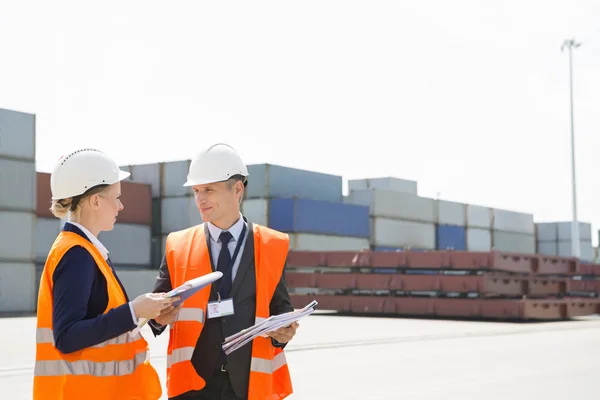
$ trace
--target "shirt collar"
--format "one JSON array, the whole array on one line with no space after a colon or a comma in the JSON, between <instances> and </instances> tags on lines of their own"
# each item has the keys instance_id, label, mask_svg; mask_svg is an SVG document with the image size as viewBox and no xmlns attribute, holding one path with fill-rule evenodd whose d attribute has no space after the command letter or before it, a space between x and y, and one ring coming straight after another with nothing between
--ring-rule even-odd
<instances>
[{"instance_id":1,"label":"shirt collar","mask_svg":"<svg viewBox=\"0 0 600 400\"><path fill-rule=\"evenodd\" d=\"M79 228L97 248L105 260L107 260L109 251L107 249L89 230L82 225L76 222L70 221L67 222Z\"/></svg>"},{"instance_id":2,"label":"shirt collar","mask_svg":"<svg viewBox=\"0 0 600 400\"><path fill-rule=\"evenodd\" d=\"M245 222L240 212L240 216L237 222L228 229L227 230L233 235L232 241L236 241L238 240L242 230ZM212 240L218 243L220 234L224 231L222 229L209 222L207 222L208 229Z\"/></svg>"}]
</instances>

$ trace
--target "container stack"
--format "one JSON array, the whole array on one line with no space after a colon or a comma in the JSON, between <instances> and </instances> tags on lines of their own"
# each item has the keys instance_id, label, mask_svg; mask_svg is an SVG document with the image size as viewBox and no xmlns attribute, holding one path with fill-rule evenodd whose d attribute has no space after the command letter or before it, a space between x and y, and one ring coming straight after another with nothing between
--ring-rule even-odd
<instances>
[{"instance_id":1,"label":"container stack","mask_svg":"<svg viewBox=\"0 0 600 400\"><path fill-rule=\"evenodd\" d=\"M572 254L572 245L571 241L572 235L572 222L544 222L542 223L536 223L536 237L537 253L547 255L555 255L563 257L570 257ZM583 222L579 222L580 252L580 259L591 263L596 258L592 244L592 233L591 224Z\"/></svg>"},{"instance_id":2,"label":"container stack","mask_svg":"<svg viewBox=\"0 0 600 400\"><path fill-rule=\"evenodd\" d=\"M290 234L290 249L304 251L357 251L369 248L369 216L367 207L344 203L342 199L342 177L338 176L269 164L248 165L249 181L242 206L242 213L252 221Z\"/></svg>"},{"instance_id":3,"label":"container stack","mask_svg":"<svg viewBox=\"0 0 600 400\"><path fill-rule=\"evenodd\" d=\"M436 246L436 221L437 215L436 202L432 199L420 197L416 194L416 185L412 185L410 180L405 183L400 179L395 178L390 181L396 183L384 186L363 184L350 181L349 186L349 193L345 200L347 204L361 205L369 208L370 224L370 247L377 251L392 251L410 249L415 251L424 250L434 250Z\"/></svg>"},{"instance_id":4,"label":"container stack","mask_svg":"<svg viewBox=\"0 0 600 400\"><path fill-rule=\"evenodd\" d=\"M576 259L494 251L490 252L435 251L425 252L386 252L366 251L362 252L291 252L288 257L288 269L286 276L294 307L301 307L313 299L318 300L320 309L361 314L370 313L411 316L479 318L518 320L555 320L599 313L600 265L580 264Z\"/></svg>"},{"instance_id":5,"label":"container stack","mask_svg":"<svg viewBox=\"0 0 600 400\"><path fill-rule=\"evenodd\" d=\"M159 267L164 254L166 237L171 232L187 228L202 222L201 218L195 204L192 190L184 185L188 172L190 160L167 162L124 166L120 168L131 173L130 180L134 182L144 183L150 186L151 190L151 256L150 263L154 269Z\"/></svg>"},{"instance_id":6,"label":"container stack","mask_svg":"<svg viewBox=\"0 0 600 400\"><path fill-rule=\"evenodd\" d=\"M483 252L487 252L491 250L492 246L492 210L487 207L477 205L467 204L466 207L466 246L468 251Z\"/></svg>"},{"instance_id":7,"label":"container stack","mask_svg":"<svg viewBox=\"0 0 600 400\"><path fill-rule=\"evenodd\" d=\"M497 251L523 253L526 254L535 254L536 250L536 243L534 217L530 214L498 209L492 209L492 248Z\"/></svg>"},{"instance_id":8,"label":"container stack","mask_svg":"<svg viewBox=\"0 0 600 400\"><path fill-rule=\"evenodd\" d=\"M0 109L0 239L0 299L0 312L29 312L35 310L36 306L35 302L37 290L35 277L34 248L36 183L35 168L35 142L36 122L35 115L26 113Z\"/></svg>"}]
</instances>

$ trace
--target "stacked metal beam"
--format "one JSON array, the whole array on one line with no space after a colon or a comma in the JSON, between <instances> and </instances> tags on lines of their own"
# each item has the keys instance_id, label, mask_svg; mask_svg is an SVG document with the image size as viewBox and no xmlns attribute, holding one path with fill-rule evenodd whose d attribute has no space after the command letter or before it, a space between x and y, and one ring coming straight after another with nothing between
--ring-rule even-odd
<instances>
[{"instance_id":1,"label":"stacked metal beam","mask_svg":"<svg viewBox=\"0 0 600 400\"><path fill-rule=\"evenodd\" d=\"M287 281L291 291L294 306L299 307L314 299L319 300L319 308L354 313L377 313L412 316L467 317L517 320L540 319L545 320L569 318L600 313L600 265L580 264L576 259L516 253L443 251L420 252L291 252L288 259Z\"/></svg>"}]
</instances>

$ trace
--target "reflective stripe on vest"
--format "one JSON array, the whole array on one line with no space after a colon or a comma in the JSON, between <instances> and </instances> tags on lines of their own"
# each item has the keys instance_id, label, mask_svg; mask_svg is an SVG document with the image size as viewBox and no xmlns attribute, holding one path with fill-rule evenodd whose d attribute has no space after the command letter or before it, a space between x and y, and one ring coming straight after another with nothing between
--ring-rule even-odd
<instances>
[{"instance_id":1,"label":"reflective stripe on vest","mask_svg":"<svg viewBox=\"0 0 600 400\"><path fill-rule=\"evenodd\" d=\"M268 374L272 374L280 368L287 364L287 361L284 352L282 352L275 356L272 360L260 358L253 357L251 361L251 365L250 370L253 371Z\"/></svg>"},{"instance_id":2,"label":"reflective stripe on vest","mask_svg":"<svg viewBox=\"0 0 600 400\"><path fill-rule=\"evenodd\" d=\"M101 377L112 376L120 376L130 374L140 365L144 363L148 358L147 351L139 351L132 359L101 362L95 362L87 360L80 360L71 362L64 360L37 360L35 363L34 376L86 375L101 376ZM112 345L120 345L144 340L140 333L133 337L126 333L91 347L96 348L100 348ZM54 341L53 330L50 328L38 328L36 332L36 343L55 345Z\"/></svg>"}]
</instances>

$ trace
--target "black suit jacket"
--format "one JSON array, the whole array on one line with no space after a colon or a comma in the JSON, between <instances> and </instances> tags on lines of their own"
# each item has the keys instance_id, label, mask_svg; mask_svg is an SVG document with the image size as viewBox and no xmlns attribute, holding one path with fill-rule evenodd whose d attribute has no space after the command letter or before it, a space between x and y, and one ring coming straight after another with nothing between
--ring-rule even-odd
<instances>
[{"instance_id":1,"label":"black suit jacket","mask_svg":"<svg viewBox=\"0 0 600 400\"><path fill-rule=\"evenodd\" d=\"M234 302L234 314L229 316L207 320L196 346L192 359L192 363L198 374L206 381L210 381L217 366L218 352L225 337L238 332L255 324L256 302L256 282L254 252L253 224L244 217L249 229L246 230L246 240L237 273L233 283L231 294ZM247 398L251 357L251 344L248 344L227 356L227 366L232 386L237 396ZM286 262L282 275L273 295L270 305L270 315L276 315L293 310L285 281L285 272ZM169 292L172 288L166 257L163 257L158 276L152 292ZM150 325L155 335L159 335L165 328L157 325L155 321L151 321ZM210 301L216 300L217 285L212 285ZM205 236L210 254L210 234L205 224ZM273 346L282 347L286 346L272 340ZM216 268L211 258L211 269L215 272Z\"/></svg>"}]
</instances>

